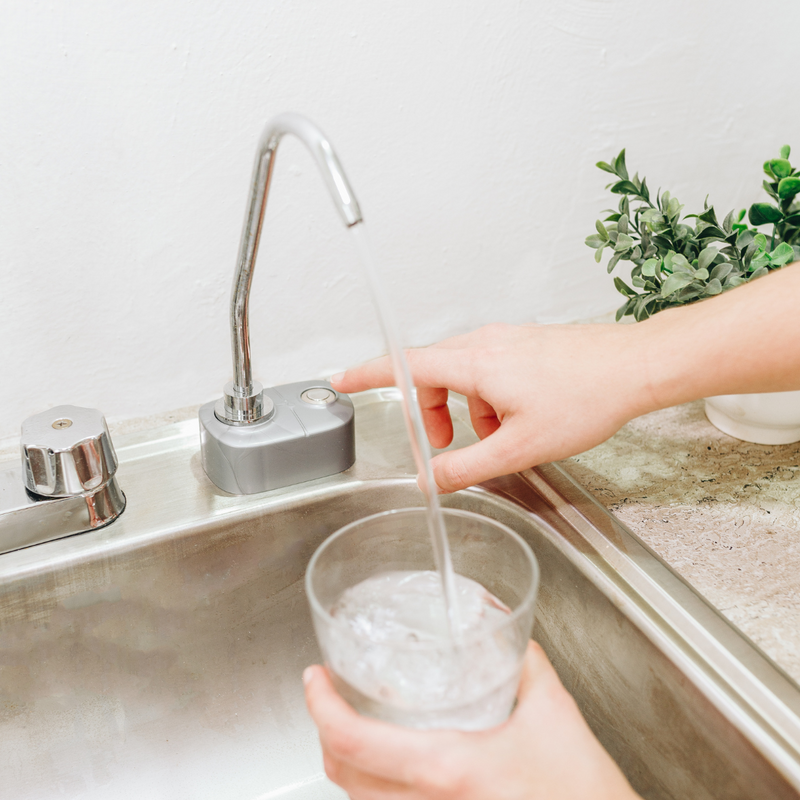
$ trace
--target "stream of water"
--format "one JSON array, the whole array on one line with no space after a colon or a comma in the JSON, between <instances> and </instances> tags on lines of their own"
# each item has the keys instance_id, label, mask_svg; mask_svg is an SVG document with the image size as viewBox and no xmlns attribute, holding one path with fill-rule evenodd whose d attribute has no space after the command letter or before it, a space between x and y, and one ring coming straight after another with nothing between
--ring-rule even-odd
<instances>
[{"instance_id":1,"label":"stream of water","mask_svg":"<svg viewBox=\"0 0 800 800\"><path fill-rule=\"evenodd\" d=\"M431 466L431 453L407 360L401 345L401 341L392 306L387 297L384 286L375 265L363 221L350 229L367 276L370 289L388 349L396 384L402 395L404 417L419 477L420 486L426 498L427 520L433 547L435 563L441 579L450 634L457 642L460 638L461 622L456 593L456 583L444 521Z\"/></svg>"}]
</instances>

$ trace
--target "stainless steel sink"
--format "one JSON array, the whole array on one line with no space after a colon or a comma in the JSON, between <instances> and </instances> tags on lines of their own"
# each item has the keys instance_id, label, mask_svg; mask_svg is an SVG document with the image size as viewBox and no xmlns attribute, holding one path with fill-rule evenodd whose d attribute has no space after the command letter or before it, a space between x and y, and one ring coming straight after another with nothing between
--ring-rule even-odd
<instances>
[{"instance_id":1,"label":"stainless steel sink","mask_svg":"<svg viewBox=\"0 0 800 800\"><path fill-rule=\"evenodd\" d=\"M305 710L300 677L303 667L319 658L301 578L312 552L325 537L348 521L386 508L421 505L396 393L388 390L356 395L357 462L347 473L246 498L227 495L213 486L202 471L195 421L117 439L119 478L129 500L126 513L109 527L0 556L0 798L98 798L164 800L320 800L345 796L324 778L315 730ZM535 632L602 741L646 798L792 798L800 796L800 691L783 673L554 465L447 497L446 504L478 511L508 523L529 541L540 560L542 580ZM473 440L464 406L455 398L456 446Z\"/></svg>"}]
</instances>

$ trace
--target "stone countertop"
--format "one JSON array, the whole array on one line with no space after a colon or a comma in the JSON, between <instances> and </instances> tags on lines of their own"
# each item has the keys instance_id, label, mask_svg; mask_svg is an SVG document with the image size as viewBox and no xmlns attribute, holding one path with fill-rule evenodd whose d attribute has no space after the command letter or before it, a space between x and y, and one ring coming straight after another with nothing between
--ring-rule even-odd
<instances>
[{"instance_id":1,"label":"stone countertop","mask_svg":"<svg viewBox=\"0 0 800 800\"><path fill-rule=\"evenodd\" d=\"M796 681L800 683L800 444L769 446L743 442L720 432L706 420L702 400L645 415L627 424L607 442L561 464L580 483L738 627Z\"/></svg>"}]
</instances>

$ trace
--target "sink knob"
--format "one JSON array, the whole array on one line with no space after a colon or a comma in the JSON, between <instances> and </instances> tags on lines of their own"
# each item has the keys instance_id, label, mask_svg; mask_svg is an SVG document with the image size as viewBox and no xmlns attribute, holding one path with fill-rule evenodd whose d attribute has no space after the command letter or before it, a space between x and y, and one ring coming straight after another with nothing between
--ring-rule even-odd
<instances>
[{"instance_id":1,"label":"sink knob","mask_svg":"<svg viewBox=\"0 0 800 800\"><path fill-rule=\"evenodd\" d=\"M28 418L22 425L21 443L24 481L28 490L35 494L50 497L63 497L92 493L112 479L117 469L117 460L104 416L97 410L68 405L62 405Z\"/></svg>"}]
</instances>

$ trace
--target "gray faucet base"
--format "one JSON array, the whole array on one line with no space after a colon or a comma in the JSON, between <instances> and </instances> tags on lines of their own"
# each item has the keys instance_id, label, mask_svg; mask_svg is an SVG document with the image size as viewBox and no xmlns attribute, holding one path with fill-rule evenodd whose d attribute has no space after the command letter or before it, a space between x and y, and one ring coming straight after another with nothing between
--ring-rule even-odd
<instances>
[{"instance_id":1,"label":"gray faucet base","mask_svg":"<svg viewBox=\"0 0 800 800\"><path fill-rule=\"evenodd\" d=\"M301 395L309 389L332 389L326 381L304 381L263 390L274 404L274 413L267 419L241 426L227 424L216 418L214 401L205 404L199 411L202 463L206 473L213 483L223 490L235 495L252 494L283 487L341 472L352 466L355 460L354 408L348 396L336 393L333 402L322 405L304 400Z\"/></svg>"}]
</instances>

